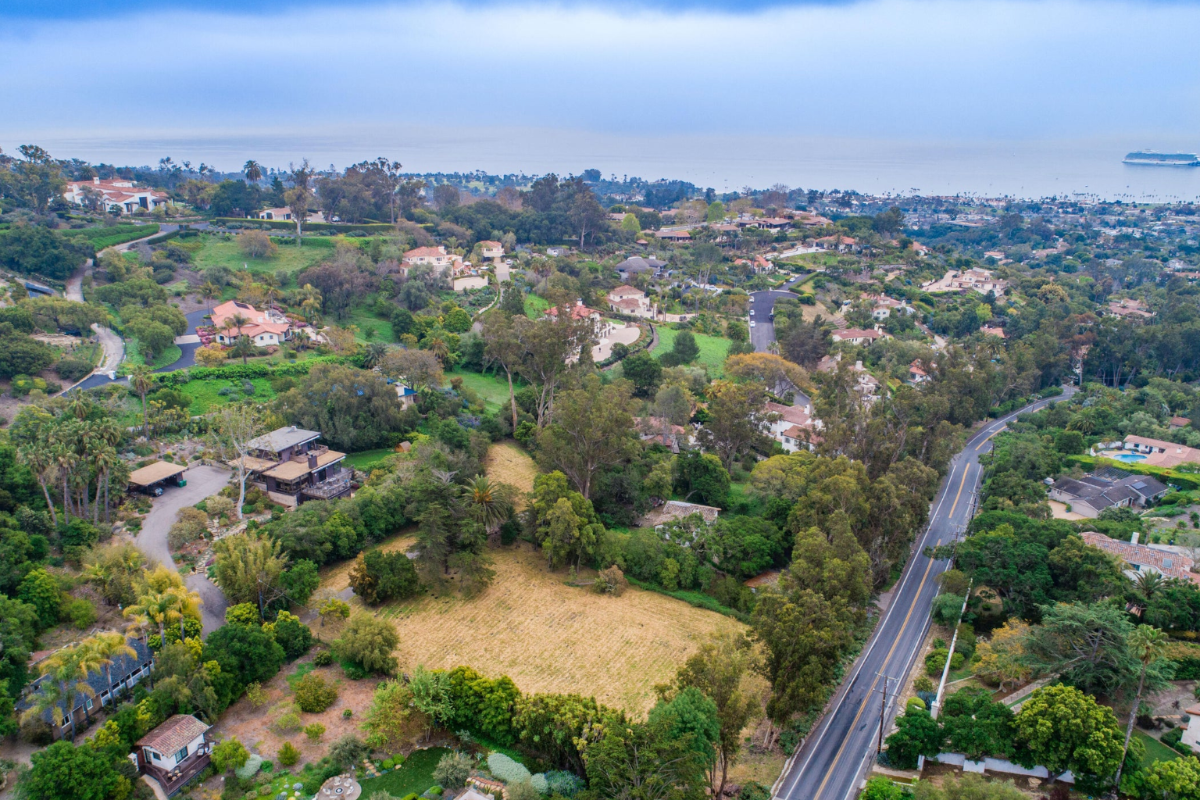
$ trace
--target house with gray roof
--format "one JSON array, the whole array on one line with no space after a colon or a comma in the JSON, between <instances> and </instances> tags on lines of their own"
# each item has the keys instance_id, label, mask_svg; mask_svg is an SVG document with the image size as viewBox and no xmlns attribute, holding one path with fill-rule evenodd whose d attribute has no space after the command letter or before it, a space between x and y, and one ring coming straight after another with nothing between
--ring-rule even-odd
<instances>
[{"instance_id":1,"label":"house with gray roof","mask_svg":"<svg viewBox=\"0 0 1200 800\"><path fill-rule=\"evenodd\" d=\"M69 711L65 699L58 704L63 725L58 725L53 711L47 708L41 717L49 725L54 739L70 737L73 729L82 730L93 716L105 706L115 705L119 697L149 676L154 662L154 655L143 638L128 637L126 642L135 652L135 656L117 655L108 668L89 673L86 680L92 691L90 695L81 691L73 697ZM53 677L49 675L41 675L26 686L16 707L19 712L26 710L35 705L35 696ZM47 657L53 654L47 651Z\"/></svg>"},{"instance_id":2,"label":"house with gray roof","mask_svg":"<svg viewBox=\"0 0 1200 800\"><path fill-rule=\"evenodd\" d=\"M1106 508L1144 508L1154 504L1167 493L1168 487L1153 477L1129 473L1115 468L1109 468L1085 475L1077 480L1065 476L1049 483L1049 498L1070 506L1070 510L1087 518L1097 518Z\"/></svg>"}]
</instances>

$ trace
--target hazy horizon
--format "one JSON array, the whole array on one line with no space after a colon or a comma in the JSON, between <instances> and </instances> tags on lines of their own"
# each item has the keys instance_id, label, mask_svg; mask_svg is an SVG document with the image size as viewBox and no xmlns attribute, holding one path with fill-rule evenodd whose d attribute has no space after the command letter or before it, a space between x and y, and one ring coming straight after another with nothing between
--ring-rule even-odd
<instances>
[{"instance_id":1,"label":"hazy horizon","mask_svg":"<svg viewBox=\"0 0 1200 800\"><path fill-rule=\"evenodd\" d=\"M125 154L120 163L156 163L163 155L235 169L248 157L279 167L306 156L321 167L385 155L416 171L571 172L591 167L649 178L682 178L721 190L774 183L871 191L1045 195L1073 192L1188 199L1200 196L1200 177L1121 171L1120 158L1133 148L1200 150L1200 65L1193 56L1200 7L1185 3L1058 0L871 0L843 3L738 3L722 0L665 0L652 4L437 2L345 4L216 0L101 1L82 7L50 2L0 2L0 105L0 147L42 142L58 157Z\"/></svg>"}]
</instances>

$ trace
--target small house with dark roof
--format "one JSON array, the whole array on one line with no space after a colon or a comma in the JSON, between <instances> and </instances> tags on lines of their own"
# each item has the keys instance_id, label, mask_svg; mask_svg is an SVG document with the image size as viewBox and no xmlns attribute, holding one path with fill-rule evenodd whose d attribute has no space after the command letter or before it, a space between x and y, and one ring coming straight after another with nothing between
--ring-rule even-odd
<instances>
[{"instance_id":1,"label":"small house with dark roof","mask_svg":"<svg viewBox=\"0 0 1200 800\"><path fill-rule=\"evenodd\" d=\"M141 773L157 781L162 787L167 796L171 796L211 763L210 753L212 745L207 732L212 728L192 715L175 714L136 742L136 750L130 756Z\"/></svg>"},{"instance_id":2,"label":"small house with dark roof","mask_svg":"<svg viewBox=\"0 0 1200 800\"><path fill-rule=\"evenodd\" d=\"M131 637L125 641L135 651L135 656L117 655L107 669L103 669L88 674L86 681L93 693L78 692L73 699L69 713L66 701L60 703L63 724L59 726L52 711L47 708L41 718L49 725L54 739L69 737L72 732L72 720L77 731L87 725L89 719L104 706L115 705L119 697L149 676L154 661L153 654L143 639ZM48 681L53 680L52 676L43 675L30 682L25 688L16 706L18 711L26 710L34 705L34 697ZM53 654L48 651L40 655L44 658ZM37 658L34 665L43 658Z\"/></svg>"}]
</instances>

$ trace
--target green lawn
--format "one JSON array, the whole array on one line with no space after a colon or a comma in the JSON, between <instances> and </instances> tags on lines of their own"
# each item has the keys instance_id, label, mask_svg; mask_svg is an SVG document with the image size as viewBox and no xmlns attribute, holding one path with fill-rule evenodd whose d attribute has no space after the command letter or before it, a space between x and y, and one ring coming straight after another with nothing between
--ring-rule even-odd
<instances>
[{"instance_id":1,"label":"green lawn","mask_svg":"<svg viewBox=\"0 0 1200 800\"><path fill-rule=\"evenodd\" d=\"M484 374L459 369L455 369L447 373L447 380L454 378L462 378L464 387L471 389L483 399L487 412L494 412L509 403L509 391L507 379L504 375ZM520 389L520 383L514 379L514 389Z\"/></svg>"},{"instance_id":2,"label":"green lawn","mask_svg":"<svg viewBox=\"0 0 1200 800\"><path fill-rule=\"evenodd\" d=\"M215 380L192 380L182 386L180 390L191 399L189 414L195 416L206 414L213 408L245 397L241 390L243 382L224 379ZM276 396L270 385L270 378L256 378L249 381L255 387L254 398L268 401ZM222 397L218 392L224 388L236 388L236 392Z\"/></svg>"},{"instance_id":3,"label":"green lawn","mask_svg":"<svg viewBox=\"0 0 1200 800\"><path fill-rule=\"evenodd\" d=\"M1145 747L1145 753L1141 766L1145 768L1158 761L1167 761L1181 758L1180 754L1152 737L1135 728L1134 735L1140 739Z\"/></svg>"},{"instance_id":4,"label":"green lawn","mask_svg":"<svg viewBox=\"0 0 1200 800\"><path fill-rule=\"evenodd\" d=\"M422 750L416 750L406 758L401 768L380 776L362 781L361 785L363 798L368 798L376 792L389 792L393 797L400 798L412 793L421 794L434 785L433 773L441 757L451 751L445 748L436 747Z\"/></svg>"},{"instance_id":5,"label":"green lawn","mask_svg":"<svg viewBox=\"0 0 1200 800\"><path fill-rule=\"evenodd\" d=\"M345 463L361 471L369 473L376 465L389 456L394 455L395 451L385 448L358 452L347 455Z\"/></svg>"},{"instance_id":6,"label":"green lawn","mask_svg":"<svg viewBox=\"0 0 1200 800\"><path fill-rule=\"evenodd\" d=\"M524 302L526 315L531 319L538 319L549 307L548 301L534 294L526 294Z\"/></svg>"},{"instance_id":7,"label":"green lawn","mask_svg":"<svg viewBox=\"0 0 1200 800\"><path fill-rule=\"evenodd\" d=\"M222 266L232 271L241 270L245 265L251 272L272 273L280 271L295 273L330 257L332 253L328 247L297 247L289 245L280 246L276 255L270 258L254 259L243 254L235 236L232 241L225 241L217 236L203 234L200 238L203 246L193 253L193 269L200 271L213 266Z\"/></svg>"},{"instance_id":8,"label":"green lawn","mask_svg":"<svg viewBox=\"0 0 1200 800\"><path fill-rule=\"evenodd\" d=\"M695 333L695 339L700 350L700 354L694 363L705 365L711 378L723 378L723 365L731 343L727 338ZM659 326L657 330L659 337L659 342L653 353L656 357L661 358L663 354L671 350L679 331L665 326Z\"/></svg>"},{"instance_id":9,"label":"green lawn","mask_svg":"<svg viewBox=\"0 0 1200 800\"><path fill-rule=\"evenodd\" d=\"M169 365L182 358L182 350L176 345L172 345L158 355L149 366L153 369L158 369ZM127 339L126 344L125 363L129 365L144 365L146 362L138 347L137 339Z\"/></svg>"},{"instance_id":10,"label":"green lawn","mask_svg":"<svg viewBox=\"0 0 1200 800\"><path fill-rule=\"evenodd\" d=\"M362 342L376 342L389 343L393 341L391 323L378 317L365 305L355 306L350 315L350 323L357 327L358 333L356 338Z\"/></svg>"}]
</instances>

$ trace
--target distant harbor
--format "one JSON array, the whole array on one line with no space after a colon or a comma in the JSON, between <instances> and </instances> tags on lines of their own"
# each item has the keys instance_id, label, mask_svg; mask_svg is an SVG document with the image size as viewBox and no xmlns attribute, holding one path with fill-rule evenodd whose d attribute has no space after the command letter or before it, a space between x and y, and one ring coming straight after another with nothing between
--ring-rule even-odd
<instances>
[{"instance_id":1,"label":"distant harbor","mask_svg":"<svg viewBox=\"0 0 1200 800\"><path fill-rule=\"evenodd\" d=\"M1123 162L1131 165L1146 166L1189 167L1200 166L1200 159L1195 153L1161 153L1154 151L1135 151L1126 155Z\"/></svg>"}]
</instances>

